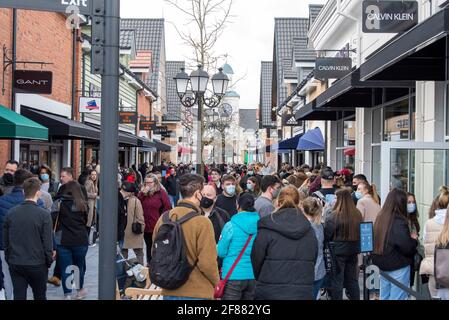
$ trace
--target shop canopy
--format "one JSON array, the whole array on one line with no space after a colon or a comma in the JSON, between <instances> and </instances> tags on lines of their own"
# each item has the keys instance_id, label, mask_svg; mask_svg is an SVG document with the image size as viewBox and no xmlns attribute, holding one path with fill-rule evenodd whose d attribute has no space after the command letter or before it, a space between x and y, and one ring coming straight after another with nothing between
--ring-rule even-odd
<instances>
[{"instance_id":1,"label":"shop canopy","mask_svg":"<svg viewBox=\"0 0 449 320\"><path fill-rule=\"evenodd\" d=\"M172 148L172 146L164 143L158 140L154 139L154 143L155 141L157 151L166 152L171 152Z\"/></svg>"},{"instance_id":2,"label":"shop canopy","mask_svg":"<svg viewBox=\"0 0 449 320\"><path fill-rule=\"evenodd\" d=\"M139 137L130 133L120 130L119 129L118 139L119 145L120 145L124 147L138 147L139 145ZM93 128L97 129L101 131L101 126L96 124L93 124L89 123L89 126ZM100 139L95 139L95 141L100 141Z\"/></svg>"},{"instance_id":3,"label":"shop canopy","mask_svg":"<svg viewBox=\"0 0 449 320\"><path fill-rule=\"evenodd\" d=\"M0 139L6 139L29 140L41 140L48 141L48 129L37 123L9 109L5 107L0 105Z\"/></svg>"},{"instance_id":4,"label":"shop canopy","mask_svg":"<svg viewBox=\"0 0 449 320\"><path fill-rule=\"evenodd\" d=\"M394 38L370 56L368 60L360 67L360 74L361 80L404 80L427 81L443 81L448 80L448 44L449 24L449 8L448 6L405 33Z\"/></svg>"},{"instance_id":5,"label":"shop canopy","mask_svg":"<svg viewBox=\"0 0 449 320\"><path fill-rule=\"evenodd\" d=\"M285 151L296 150L298 146L299 139L303 136L303 134L299 134L293 137L282 141L273 145L272 150L275 151L282 152L280 151Z\"/></svg>"},{"instance_id":6,"label":"shop canopy","mask_svg":"<svg viewBox=\"0 0 449 320\"><path fill-rule=\"evenodd\" d=\"M64 117L28 108L21 106L21 114L48 128L49 136L56 139L71 140L100 140L100 130L97 129L83 123L68 119Z\"/></svg>"},{"instance_id":7,"label":"shop canopy","mask_svg":"<svg viewBox=\"0 0 449 320\"><path fill-rule=\"evenodd\" d=\"M316 100L313 101L298 109L295 115L296 120L315 120L330 121L334 121L353 116L355 115L355 108L348 108L344 110L339 109L339 110L318 109L316 106Z\"/></svg>"},{"instance_id":8,"label":"shop canopy","mask_svg":"<svg viewBox=\"0 0 449 320\"><path fill-rule=\"evenodd\" d=\"M412 81L360 81L360 69L356 69L345 77L336 81L326 90L316 98L316 109L323 111L327 110L332 111L349 111L353 108L369 108L375 106L376 100L372 98L376 93L377 90L381 95L381 91L376 89L384 89L388 90L388 96L392 99L402 97L409 94L409 89L415 87L416 83Z\"/></svg>"},{"instance_id":9,"label":"shop canopy","mask_svg":"<svg viewBox=\"0 0 449 320\"><path fill-rule=\"evenodd\" d=\"M155 143L144 137L138 137L138 144L140 150L150 152L155 152L157 151Z\"/></svg>"},{"instance_id":10,"label":"shop canopy","mask_svg":"<svg viewBox=\"0 0 449 320\"><path fill-rule=\"evenodd\" d=\"M317 128L310 130L304 134L301 138L298 143L298 150L311 151L320 151L325 149L325 143L323 135L320 128L317 127Z\"/></svg>"}]
</instances>

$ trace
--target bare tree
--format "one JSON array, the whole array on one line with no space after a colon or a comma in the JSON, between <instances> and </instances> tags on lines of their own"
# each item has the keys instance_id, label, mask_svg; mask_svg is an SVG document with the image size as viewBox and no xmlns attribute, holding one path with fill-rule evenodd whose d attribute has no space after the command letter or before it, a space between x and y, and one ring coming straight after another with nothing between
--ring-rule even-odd
<instances>
[{"instance_id":1,"label":"bare tree","mask_svg":"<svg viewBox=\"0 0 449 320\"><path fill-rule=\"evenodd\" d=\"M218 62L225 55L218 55L214 50L217 43L224 31L226 27L231 21L232 16L231 12L234 0L164 0L169 4L177 9L186 16L187 21L184 25L186 30L182 30L176 25L172 23L183 42L190 47L195 58L192 62L197 65L199 64L203 65L206 71L216 69Z\"/></svg>"}]
</instances>

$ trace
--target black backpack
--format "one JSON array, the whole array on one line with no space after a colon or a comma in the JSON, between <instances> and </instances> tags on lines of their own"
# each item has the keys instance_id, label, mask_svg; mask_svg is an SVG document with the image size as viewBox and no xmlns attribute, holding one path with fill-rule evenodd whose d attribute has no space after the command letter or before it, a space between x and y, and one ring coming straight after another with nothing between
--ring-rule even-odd
<instances>
[{"instance_id":1,"label":"black backpack","mask_svg":"<svg viewBox=\"0 0 449 320\"><path fill-rule=\"evenodd\" d=\"M160 226L152 248L152 258L149 267L149 273L151 281L160 288L172 290L179 288L186 283L190 275L196 264L193 266L190 265L187 259L185 238L184 237L181 225L191 219L201 215L197 212L193 211L176 221L170 221L169 212L164 213L162 217L163 224ZM179 206L194 209L194 207L187 204L182 204Z\"/></svg>"}]
</instances>

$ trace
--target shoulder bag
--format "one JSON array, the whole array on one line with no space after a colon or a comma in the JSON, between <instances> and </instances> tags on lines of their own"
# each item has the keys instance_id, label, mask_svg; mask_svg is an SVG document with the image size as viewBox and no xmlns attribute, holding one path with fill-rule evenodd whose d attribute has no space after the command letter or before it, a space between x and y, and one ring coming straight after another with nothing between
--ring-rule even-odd
<instances>
[{"instance_id":1,"label":"shoulder bag","mask_svg":"<svg viewBox=\"0 0 449 320\"><path fill-rule=\"evenodd\" d=\"M137 199L135 198L133 198L135 203L134 210L134 214L132 226L132 232L137 235L141 235L143 233L142 224L138 222L136 222L136 212L135 212L137 207L136 202Z\"/></svg>"},{"instance_id":2,"label":"shoulder bag","mask_svg":"<svg viewBox=\"0 0 449 320\"><path fill-rule=\"evenodd\" d=\"M237 258L234 262L227 274L225 278L226 279L221 280L215 288L214 293L214 298L216 299L220 299L223 297L224 293L225 286L236 266L241 259L253 236L254 235L250 235L247 240L242 250Z\"/></svg>"}]
</instances>

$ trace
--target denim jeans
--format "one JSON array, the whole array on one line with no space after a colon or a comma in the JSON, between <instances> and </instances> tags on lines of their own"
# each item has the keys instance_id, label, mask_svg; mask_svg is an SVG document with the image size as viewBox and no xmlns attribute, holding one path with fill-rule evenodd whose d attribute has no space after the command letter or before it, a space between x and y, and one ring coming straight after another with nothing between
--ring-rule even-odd
<instances>
[{"instance_id":1,"label":"denim jeans","mask_svg":"<svg viewBox=\"0 0 449 320\"><path fill-rule=\"evenodd\" d=\"M381 276L380 279L380 300L408 300L408 293L407 293ZM410 265L401 269L395 270L396 271L384 272L388 275L404 285L404 286L409 287L410 283Z\"/></svg>"},{"instance_id":2,"label":"denim jeans","mask_svg":"<svg viewBox=\"0 0 449 320\"><path fill-rule=\"evenodd\" d=\"M62 283L64 294L67 295L72 293L72 286L70 281L68 281L74 271L75 280L74 278L75 285L78 290L82 289L84 284L85 266L85 260L88 249L88 246L64 246L58 245L57 251L58 255L58 258L62 274ZM72 270L75 266L76 271Z\"/></svg>"},{"instance_id":3,"label":"denim jeans","mask_svg":"<svg viewBox=\"0 0 449 320\"><path fill-rule=\"evenodd\" d=\"M185 297L166 296L164 296L163 299L166 300L209 300L207 299L201 298Z\"/></svg>"},{"instance_id":4,"label":"denim jeans","mask_svg":"<svg viewBox=\"0 0 449 320\"><path fill-rule=\"evenodd\" d=\"M174 208L175 207L177 202L176 199L177 201L176 197L177 198L176 196L168 195L172 208Z\"/></svg>"},{"instance_id":5,"label":"denim jeans","mask_svg":"<svg viewBox=\"0 0 449 320\"><path fill-rule=\"evenodd\" d=\"M255 286L256 284L255 280L230 280L225 284L224 294L221 300L254 300Z\"/></svg>"},{"instance_id":6,"label":"denim jeans","mask_svg":"<svg viewBox=\"0 0 449 320\"><path fill-rule=\"evenodd\" d=\"M343 288L345 288L347 295L350 300L360 300L359 274L358 261L358 255L353 255L351 256L335 256L335 260L336 268L335 274L331 276L331 285L332 287L330 291L332 300L343 300Z\"/></svg>"},{"instance_id":7,"label":"denim jeans","mask_svg":"<svg viewBox=\"0 0 449 320\"><path fill-rule=\"evenodd\" d=\"M320 293L320 289L322 288L324 283L325 277L322 277L324 278L314 281L313 286L313 296L315 300L320 300L319 293Z\"/></svg>"}]
</instances>

